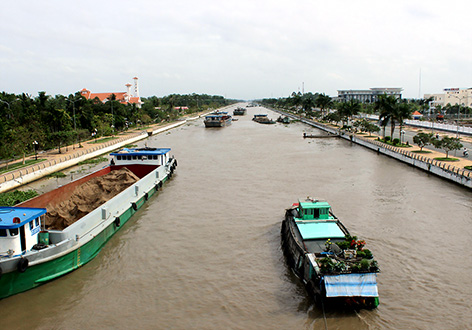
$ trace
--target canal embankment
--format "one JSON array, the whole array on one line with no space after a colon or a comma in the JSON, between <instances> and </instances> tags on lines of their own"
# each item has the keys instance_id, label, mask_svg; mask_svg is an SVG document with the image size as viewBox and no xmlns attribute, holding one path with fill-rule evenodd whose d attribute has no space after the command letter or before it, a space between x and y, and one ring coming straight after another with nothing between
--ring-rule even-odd
<instances>
[{"instance_id":1,"label":"canal embankment","mask_svg":"<svg viewBox=\"0 0 472 330\"><path fill-rule=\"evenodd\" d=\"M290 113L277 109L269 108L271 110L297 120L311 126L319 129L332 135L337 135L341 138L365 147L379 154L385 155L430 173L458 184L465 187L472 188L472 171L466 169L462 167L456 166L452 162L440 161L422 154L409 151L404 148L397 147L386 144L374 139L362 136L328 125L312 120L294 115Z\"/></svg>"},{"instance_id":2,"label":"canal embankment","mask_svg":"<svg viewBox=\"0 0 472 330\"><path fill-rule=\"evenodd\" d=\"M145 130L125 133L112 140L102 143L82 143L81 147L73 148L68 148L63 152L52 151L41 155L45 161L9 172L0 175L0 193L6 192L42 178L53 173L69 168L87 160L112 152L112 151L148 138L150 136L164 132L183 125L189 121L196 120L207 113L205 113L194 116L185 118L176 122L164 125L158 125Z\"/></svg>"}]
</instances>

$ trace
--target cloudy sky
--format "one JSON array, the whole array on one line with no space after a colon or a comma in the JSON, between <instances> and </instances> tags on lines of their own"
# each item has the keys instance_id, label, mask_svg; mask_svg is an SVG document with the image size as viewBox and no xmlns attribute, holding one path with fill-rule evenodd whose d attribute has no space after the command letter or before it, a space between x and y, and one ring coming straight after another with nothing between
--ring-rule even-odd
<instances>
[{"instance_id":1,"label":"cloudy sky","mask_svg":"<svg viewBox=\"0 0 472 330\"><path fill-rule=\"evenodd\" d=\"M111 92L126 91L125 84L139 76L140 96L162 96L174 93L203 93L239 99L286 97L294 91L318 92L336 96L338 89L367 89L373 87L402 87L404 97L417 98L425 93L438 93L448 87L472 88L472 1L402 0L391 1L381 0L331 0L327 1L311 0L175 0L171 1L151 0L80 0L17 0L3 1L0 17L0 92L37 94L39 90L51 95L73 93L83 88L96 92Z\"/></svg>"}]
</instances>

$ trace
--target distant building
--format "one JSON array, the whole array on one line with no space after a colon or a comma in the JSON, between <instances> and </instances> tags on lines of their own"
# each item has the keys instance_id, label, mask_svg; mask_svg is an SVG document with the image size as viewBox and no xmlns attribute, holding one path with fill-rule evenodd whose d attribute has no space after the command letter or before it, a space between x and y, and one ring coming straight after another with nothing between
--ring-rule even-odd
<instances>
[{"instance_id":1,"label":"distant building","mask_svg":"<svg viewBox=\"0 0 472 330\"><path fill-rule=\"evenodd\" d=\"M143 103L140 98L138 88L138 77L133 77L135 83L134 87L134 93L131 93L131 89L132 85L128 83L126 84L127 90L126 92L113 92L97 93L93 93L85 88L80 91L81 95L87 99L93 99L98 98L101 102L105 103L111 99L111 95L114 94L116 98L116 100L123 104L135 104L140 109Z\"/></svg>"},{"instance_id":2,"label":"distant building","mask_svg":"<svg viewBox=\"0 0 472 330\"><path fill-rule=\"evenodd\" d=\"M444 89L444 93L432 94L424 94L424 99L432 98L431 107L435 107L439 106L443 107L448 104L453 105L461 104L459 105L464 106L472 107L472 88L461 89L459 88L448 88Z\"/></svg>"},{"instance_id":3,"label":"distant building","mask_svg":"<svg viewBox=\"0 0 472 330\"><path fill-rule=\"evenodd\" d=\"M372 103L377 101L379 96L384 94L389 95L393 95L398 99L402 99L402 88L371 88L368 90L338 90L338 94L337 101L346 102L352 100L357 100L363 103Z\"/></svg>"}]
</instances>

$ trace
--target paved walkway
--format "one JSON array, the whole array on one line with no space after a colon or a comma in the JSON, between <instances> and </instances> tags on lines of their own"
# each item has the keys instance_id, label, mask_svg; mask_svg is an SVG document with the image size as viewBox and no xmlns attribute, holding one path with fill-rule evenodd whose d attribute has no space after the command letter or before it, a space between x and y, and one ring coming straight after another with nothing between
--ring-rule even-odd
<instances>
[{"instance_id":1,"label":"paved walkway","mask_svg":"<svg viewBox=\"0 0 472 330\"><path fill-rule=\"evenodd\" d=\"M449 158L459 159L455 161L442 161L448 164L452 165L458 168L463 168L466 166L472 166L472 156L469 150L469 158L457 157L454 156L454 151L449 151ZM421 156L432 159L439 158L445 158L447 153L439 151L427 147L423 147L423 151L429 151L429 153L421 153ZM404 126L403 129L416 133L420 132L431 133L426 129L416 128L408 126ZM407 151L412 152L420 151L421 149L417 145L413 145L407 148L402 148ZM461 136L461 141L467 141L468 143L472 143L472 137L468 136ZM455 137L455 135L448 134L445 132L439 132L440 138L447 136ZM457 150L457 155L462 155L462 150ZM377 134L372 134L372 136L376 136L374 139L381 136Z\"/></svg>"}]
</instances>

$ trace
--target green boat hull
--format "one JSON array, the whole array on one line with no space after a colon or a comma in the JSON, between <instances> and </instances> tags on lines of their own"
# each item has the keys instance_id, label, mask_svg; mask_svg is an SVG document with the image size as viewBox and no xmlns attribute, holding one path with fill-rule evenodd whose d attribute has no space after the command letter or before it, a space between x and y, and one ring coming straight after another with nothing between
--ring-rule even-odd
<instances>
[{"instance_id":1,"label":"green boat hull","mask_svg":"<svg viewBox=\"0 0 472 330\"><path fill-rule=\"evenodd\" d=\"M148 193L147 198L143 197L137 201L135 205L131 206L119 216L119 225L113 222L90 241L67 254L49 261L31 266L21 273L18 270L0 275L0 299L23 292L36 287L71 272L84 265L93 259L112 236L144 205L149 197L153 196L157 191L157 187L153 187ZM161 181L165 182L167 177Z\"/></svg>"}]
</instances>

